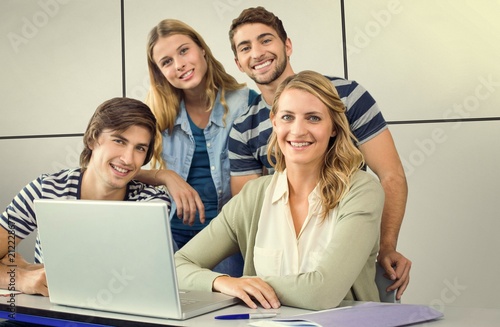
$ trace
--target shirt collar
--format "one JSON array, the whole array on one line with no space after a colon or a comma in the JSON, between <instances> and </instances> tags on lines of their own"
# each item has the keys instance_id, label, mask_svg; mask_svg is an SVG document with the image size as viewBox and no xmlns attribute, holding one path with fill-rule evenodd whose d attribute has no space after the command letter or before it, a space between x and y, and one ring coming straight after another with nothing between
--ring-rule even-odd
<instances>
[{"instance_id":1,"label":"shirt collar","mask_svg":"<svg viewBox=\"0 0 500 327\"><path fill-rule=\"evenodd\" d=\"M272 203L274 203L283 198L285 203L288 203L289 194L287 177L286 173L286 169L282 172L275 172L276 184L274 192L272 196Z\"/></svg>"},{"instance_id":2,"label":"shirt collar","mask_svg":"<svg viewBox=\"0 0 500 327\"><path fill-rule=\"evenodd\" d=\"M219 126L223 126L224 107L223 106L220 101L220 92L217 92L217 95L214 107L211 114L210 119L212 123L217 125Z\"/></svg>"},{"instance_id":3,"label":"shirt collar","mask_svg":"<svg viewBox=\"0 0 500 327\"><path fill-rule=\"evenodd\" d=\"M220 92L218 92L215 103L210 115L210 123L220 126L224 126L223 125L224 108L220 101ZM174 126L179 125L184 126L183 123L188 125L188 117L186 109L184 100L181 100L179 113L175 119Z\"/></svg>"},{"instance_id":4,"label":"shirt collar","mask_svg":"<svg viewBox=\"0 0 500 327\"><path fill-rule=\"evenodd\" d=\"M272 202L274 203L279 200L283 198L286 204L288 203L289 197L289 191L287 177L287 172L286 167L283 172L275 172L275 178L276 184L274 192L272 196ZM319 191L319 183L308 196L309 203L315 203L321 199Z\"/></svg>"}]
</instances>

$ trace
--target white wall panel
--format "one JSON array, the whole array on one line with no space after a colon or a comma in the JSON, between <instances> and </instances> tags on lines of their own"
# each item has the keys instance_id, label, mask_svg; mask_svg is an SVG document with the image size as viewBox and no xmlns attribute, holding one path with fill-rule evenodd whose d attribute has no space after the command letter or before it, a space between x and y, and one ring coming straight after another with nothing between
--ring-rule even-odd
<instances>
[{"instance_id":1,"label":"white wall panel","mask_svg":"<svg viewBox=\"0 0 500 327\"><path fill-rule=\"evenodd\" d=\"M0 88L2 92L0 99L0 136L69 133L81 133L85 128L88 120L98 104L109 98L122 95L121 70L120 0L102 1L98 0L78 1L49 0L37 1L1 0L0 5L0 56Z\"/></svg>"},{"instance_id":2,"label":"white wall panel","mask_svg":"<svg viewBox=\"0 0 500 327\"><path fill-rule=\"evenodd\" d=\"M233 1L225 0L207 1L185 0L181 2L169 0L151 0L147 1L131 0L125 0L126 73L127 85L127 96L143 100L149 88L149 79L147 71L146 50L147 35L152 28L163 19L172 18L181 20L193 27L200 33L210 47L215 56L236 79L242 82L247 82L250 87L256 89L254 83L237 69L228 38L228 33L231 21L239 15L243 9L260 5L273 12L282 20L293 45L292 64L295 71L310 69L338 76L343 76L341 37L340 6L338 1L323 0L305 1L294 0L256 1Z\"/></svg>"},{"instance_id":3,"label":"white wall panel","mask_svg":"<svg viewBox=\"0 0 500 327\"><path fill-rule=\"evenodd\" d=\"M500 272L500 264L497 259L500 242L498 235L500 228L498 201L500 178L498 171L500 164L499 140L500 136L500 122L480 122L404 125L390 126L393 134L408 177L409 193L407 209L399 241L399 250L413 261L410 285L403 299L406 302L428 304L438 307L444 304L448 305L486 307L500 307L500 285L496 282Z\"/></svg>"},{"instance_id":4,"label":"white wall panel","mask_svg":"<svg viewBox=\"0 0 500 327\"><path fill-rule=\"evenodd\" d=\"M376 0L367 2L362 0L345 0L346 10L349 78L357 80L365 86L374 96L382 107L385 118L392 121L409 120L448 119L500 116L500 40L500 22L497 17L500 10L500 1L442 0Z\"/></svg>"}]
</instances>

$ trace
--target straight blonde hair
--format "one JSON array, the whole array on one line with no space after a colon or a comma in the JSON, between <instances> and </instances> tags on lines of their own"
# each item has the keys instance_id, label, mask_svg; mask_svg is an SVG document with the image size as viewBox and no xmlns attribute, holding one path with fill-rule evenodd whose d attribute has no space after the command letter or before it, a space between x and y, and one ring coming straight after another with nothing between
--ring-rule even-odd
<instances>
[{"instance_id":1,"label":"straight blonde hair","mask_svg":"<svg viewBox=\"0 0 500 327\"><path fill-rule=\"evenodd\" d=\"M162 134L165 130L171 135L175 120L180 111L180 105L183 95L183 91L172 86L164 76L153 59L153 49L159 39L178 34L185 35L194 41L199 47L205 51L205 58L207 62L206 84L205 89L207 100L208 111L212 110L215 104L218 92L220 91L220 101L224 108L224 121L229 110L225 98L225 92L237 90L245 87L245 83L238 83L235 78L226 72L223 66L213 55L210 49L200 34L196 32L193 28L183 22L173 19L165 19L160 22L149 33L147 45L147 57L149 74L151 87L147 97L146 102L151 108L157 120L158 131L156 139L154 152L151 165L153 167L165 168L165 164L162 156Z\"/></svg>"}]
</instances>

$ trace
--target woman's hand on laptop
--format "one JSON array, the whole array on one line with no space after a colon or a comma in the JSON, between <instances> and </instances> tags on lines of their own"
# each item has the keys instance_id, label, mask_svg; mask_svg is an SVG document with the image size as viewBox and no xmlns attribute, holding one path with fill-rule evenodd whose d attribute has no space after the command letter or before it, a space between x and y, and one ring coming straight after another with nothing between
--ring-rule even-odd
<instances>
[{"instance_id":1,"label":"woman's hand on laptop","mask_svg":"<svg viewBox=\"0 0 500 327\"><path fill-rule=\"evenodd\" d=\"M275 309L280 307L281 305L273 288L268 284L258 277L250 278L246 277L236 278L224 275L216 278L213 283L213 289L222 293L240 298L242 300L251 308L256 309L257 305L254 301L258 302L263 308L268 309L272 308Z\"/></svg>"},{"instance_id":2,"label":"woman's hand on laptop","mask_svg":"<svg viewBox=\"0 0 500 327\"><path fill-rule=\"evenodd\" d=\"M45 270L43 265L35 264L29 264L23 268L16 270L16 289L24 293L29 294L40 294L44 296L49 296L46 278Z\"/></svg>"}]
</instances>

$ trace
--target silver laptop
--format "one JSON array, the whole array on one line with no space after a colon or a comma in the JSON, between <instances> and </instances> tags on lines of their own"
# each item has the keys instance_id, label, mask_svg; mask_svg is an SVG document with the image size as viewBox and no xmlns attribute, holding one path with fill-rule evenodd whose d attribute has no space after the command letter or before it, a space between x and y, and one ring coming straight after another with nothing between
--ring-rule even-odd
<instances>
[{"instance_id":1,"label":"silver laptop","mask_svg":"<svg viewBox=\"0 0 500 327\"><path fill-rule=\"evenodd\" d=\"M232 305L240 301L236 298L214 292L179 291L178 286L166 203L152 202L103 201L75 200L35 200L35 208L51 303L90 309L181 320Z\"/></svg>"}]
</instances>

